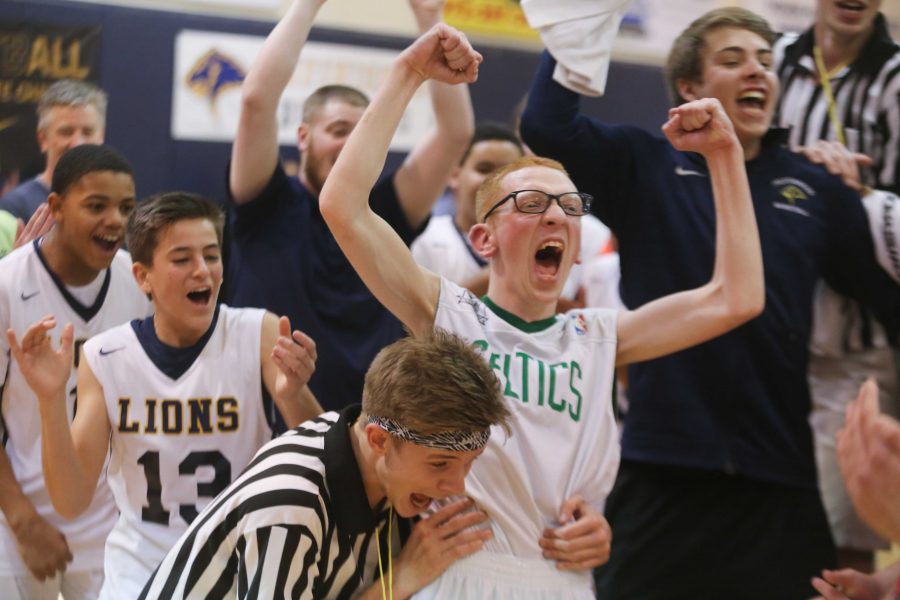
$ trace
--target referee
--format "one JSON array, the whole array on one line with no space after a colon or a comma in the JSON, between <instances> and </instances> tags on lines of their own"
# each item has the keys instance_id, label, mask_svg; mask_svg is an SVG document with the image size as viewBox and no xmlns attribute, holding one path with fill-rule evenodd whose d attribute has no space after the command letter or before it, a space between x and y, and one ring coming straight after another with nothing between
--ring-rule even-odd
<instances>
[{"instance_id":1,"label":"referee","mask_svg":"<svg viewBox=\"0 0 900 600\"><path fill-rule=\"evenodd\" d=\"M493 424L507 427L508 410L501 401L498 381L483 358L459 337L437 330L430 339L404 338L380 351L366 375L362 403L310 420L262 447L246 470L196 518L147 583L140 598L349 598L365 590L361 598L405 598L426 585L457 559L480 550L491 529L474 527L487 519L466 499L449 503L411 527L409 519L432 507L432 501L464 492L464 479L474 459L481 454Z\"/></svg>"},{"instance_id":2,"label":"referee","mask_svg":"<svg viewBox=\"0 0 900 600\"><path fill-rule=\"evenodd\" d=\"M824 162L832 173L841 174L848 185L862 191L880 264L896 279L900 280L900 266L897 249L900 202L895 195L900 189L900 45L892 40L884 15L878 12L881 0L846 5L832 0L817 0L816 21L804 34L784 34L772 48L782 89L776 118L779 125L791 128L789 140L792 149L800 149L815 162ZM843 297L822 282L816 294L809 379L813 403L811 423L814 432L820 489L838 551L839 565L869 572L874 566L872 551L889 545L858 518L846 490L836 462L835 435L843 424L845 407L868 376L875 375L888 410L896 415L900 406L895 360L882 328L863 307ZM869 194L865 187L880 190Z\"/></svg>"}]
</instances>

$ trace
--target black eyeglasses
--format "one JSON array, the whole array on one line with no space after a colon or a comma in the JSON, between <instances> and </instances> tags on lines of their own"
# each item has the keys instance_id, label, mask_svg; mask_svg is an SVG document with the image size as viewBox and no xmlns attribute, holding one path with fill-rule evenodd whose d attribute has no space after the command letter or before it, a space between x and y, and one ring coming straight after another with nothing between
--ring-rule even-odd
<instances>
[{"instance_id":1,"label":"black eyeglasses","mask_svg":"<svg viewBox=\"0 0 900 600\"><path fill-rule=\"evenodd\" d=\"M537 190L519 190L510 193L491 207L484 216L483 221L484 223L490 214L509 199L513 199L514 205L519 212L530 214L538 214L546 212L555 199L565 214L572 216L582 216L589 212L593 197L587 193L577 192L568 192L556 195Z\"/></svg>"}]
</instances>

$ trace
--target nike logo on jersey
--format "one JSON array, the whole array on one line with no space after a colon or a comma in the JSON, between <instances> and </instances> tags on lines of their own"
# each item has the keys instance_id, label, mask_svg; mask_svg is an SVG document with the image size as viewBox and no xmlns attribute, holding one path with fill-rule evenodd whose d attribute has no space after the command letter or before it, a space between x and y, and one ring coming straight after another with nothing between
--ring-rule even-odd
<instances>
[{"instance_id":1,"label":"nike logo on jersey","mask_svg":"<svg viewBox=\"0 0 900 600\"><path fill-rule=\"evenodd\" d=\"M37 291L30 294L27 294L24 292L21 293L21 300L26 301L34 297L40 293L40 290Z\"/></svg>"},{"instance_id":2,"label":"nike logo on jersey","mask_svg":"<svg viewBox=\"0 0 900 600\"><path fill-rule=\"evenodd\" d=\"M694 170L686 169L679 165L678 164L675 168L676 175L683 176L693 176L706 177L706 174Z\"/></svg>"},{"instance_id":3,"label":"nike logo on jersey","mask_svg":"<svg viewBox=\"0 0 900 600\"><path fill-rule=\"evenodd\" d=\"M98 351L101 356L105 356L116 352L124 349L124 347L118 347L107 350L101 347L102 348Z\"/></svg>"}]
</instances>

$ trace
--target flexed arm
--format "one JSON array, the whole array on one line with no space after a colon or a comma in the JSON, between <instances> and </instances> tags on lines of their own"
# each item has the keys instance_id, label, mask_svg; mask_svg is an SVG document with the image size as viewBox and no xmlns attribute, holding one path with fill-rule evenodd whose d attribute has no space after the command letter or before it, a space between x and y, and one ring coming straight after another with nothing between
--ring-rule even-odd
<instances>
[{"instance_id":1,"label":"flexed arm","mask_svg":"<svg viewBox=\"0 0 900 600\"><path fill-rule=\"evenodd\" d=\"M260 52L242 84L241 108L237 133L232 149L229 188L233 201L238 204L244 204L254 199L264 188L278 163L278 129L276 116L279 100L295 69L301 51L307 40L314 18L325 0L294 0L286 13L267 38Z\"/></svg>"},{"instance_id":2,"label":"flexed arm","mask_svg":"<svg viewBox=\"0 0 900 600\"><path fill-rule=\"evenodd\" d=\"M463 34L444 24L438 24L420 37L398 57L387 77L348 140L324 186L320 198L321 212L342 250L373 294L416 335L430 330L433 324L439 289L439 279L433 274L417 266L409 250L390 226L369 208L368 195L383 167L390 140L410 99L421 84L429 79L450 83L467 83L475 80L481 56L473 50Z\"/></svg>"},{"instance_id":3,"label":"flexed arm","mask_svg":"<svg viewBox=\"0 0 900 600\"><path fill-rule=\"evenodd\" d=\"M672 144L679 150L697 152L706 158L709 168L716 211L716 252L713 273L710 281L702 287L669 295L646 304L634 311L621 314L618 327L617 365L636 362L668 354L700 343L722 334L758 315L764 308L765 290L760 243L742 149L729 119L718 100L707 97L670 110L670 118L662 129Z\"/></svg>"},{"instance_id":4,"label":"flexed arm","mask_svg":"<svg viewBox=\"0 0 900 600\"><path fill-rule=\"evenodd\" d=\"M93 497L108 448L110 428L104 405L102 388L85 360L80 361L78 372L78 411L70 429L66 408L66 384L72 367L74 328L68 323L63 329L59 349L54 350L48 333L56 326L55 318L49 316L28 328L20 343L11 329L7 333L10 349L28 384L38 399L42 423L41 434L42 465L48 492L54 507L61 516L72 520L88 508Z\"/></svg>"},{"instance_id":5,"label":"flexed arm","mask_svg":"<svg viewBox=\"0 0 900 600\"><path fill-rule=\"evenodd\" d=\"M435 129L419 142L406 158L403 164L393 178L399 202L411 227L417 230L428 216L434 203L441 195L454 168L462 157L474 131L474 115L468 86L464 84L454 85L433 80L429 84L436 125ZM444 0L409 0L420 32L424 34L443 20Z\"/></svg>"}]
</instances>

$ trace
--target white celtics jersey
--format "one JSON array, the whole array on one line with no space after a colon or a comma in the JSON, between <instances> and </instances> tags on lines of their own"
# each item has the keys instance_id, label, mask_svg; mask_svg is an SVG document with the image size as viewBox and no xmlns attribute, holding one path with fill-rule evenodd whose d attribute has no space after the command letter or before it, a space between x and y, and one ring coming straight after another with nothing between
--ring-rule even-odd
<instances>
[{"instance_id":1,"label":"white celtics jersey","mask_svg":"<svg viewBox=\"0 0 900 600\"><path fill-rule=\"evenodd\" d=\"M578 493L599 510L612 486L619 464L619 442L611 401L616 347L616 312L604 309L575 310L539 323L527 323L476 298L471 292L443 279L435 325L462 336L481 352L500 380L502 393L511 412L512 436L508 438L500 427L494 427L484 454L475 461L466 482L466 491L491 518L494 537L486 542L486 550L526 558L541 558L538 542L545 527L556 526L562 501Z\"/></svg>"},{"instance_id":2,"label":"white celtics jersey","mask_svg":"<svg viewBox=\"0 0 900 600\"><path fill-rule=\"evenodd\" d=\"M199 512L236 477L272 434L265 415L261 390L260 343L263 309L235 309L221 305L211 333L197 356L175 380L151 359L145 347L161 348L167 360L180 350L163 347L157 340L136 333L134 324L127 323L93 338L84 346L84 357L102 386L112 433L108 478L120 515L106 545L106 577L101 597L109 599L136 598L153 571Z\"/></svg>"},{"instance_id":3,"label":"white celtics jersey","mask_svg":"<svg viewBox=\"0 0 900 600\"><path fill-rule=\"evenodd\" d=\"M74 414L76 370L82 345L87 338L126 321L149 314L151 305L135 283L131 270L130 256L121 250L115 257L109 269L100 273L97 280L85 287L97 290L96 300L89 306L83 305L48 268L36 242L26 245L0 260L0 331L0 371L2 426L5 449L17 481L40 515L64 533L74 558L66 570L73 572L102 568L104 540L115 520L115 507L102 473L90 508L73 521L64 520L54 511L46 488L41 465L41 424L37 399L25 382L18 365L11 357L5 333L7 328L13 329L19 340L30 326L49 314L56 316L57 327L50 333L56 345L65 323L74 324L75 342L74 366L67 384L68 396L67 408L70 420ZM5 518L0 517L0 575L23 574L27 572Z\"/></svg>"}]
</instances>

